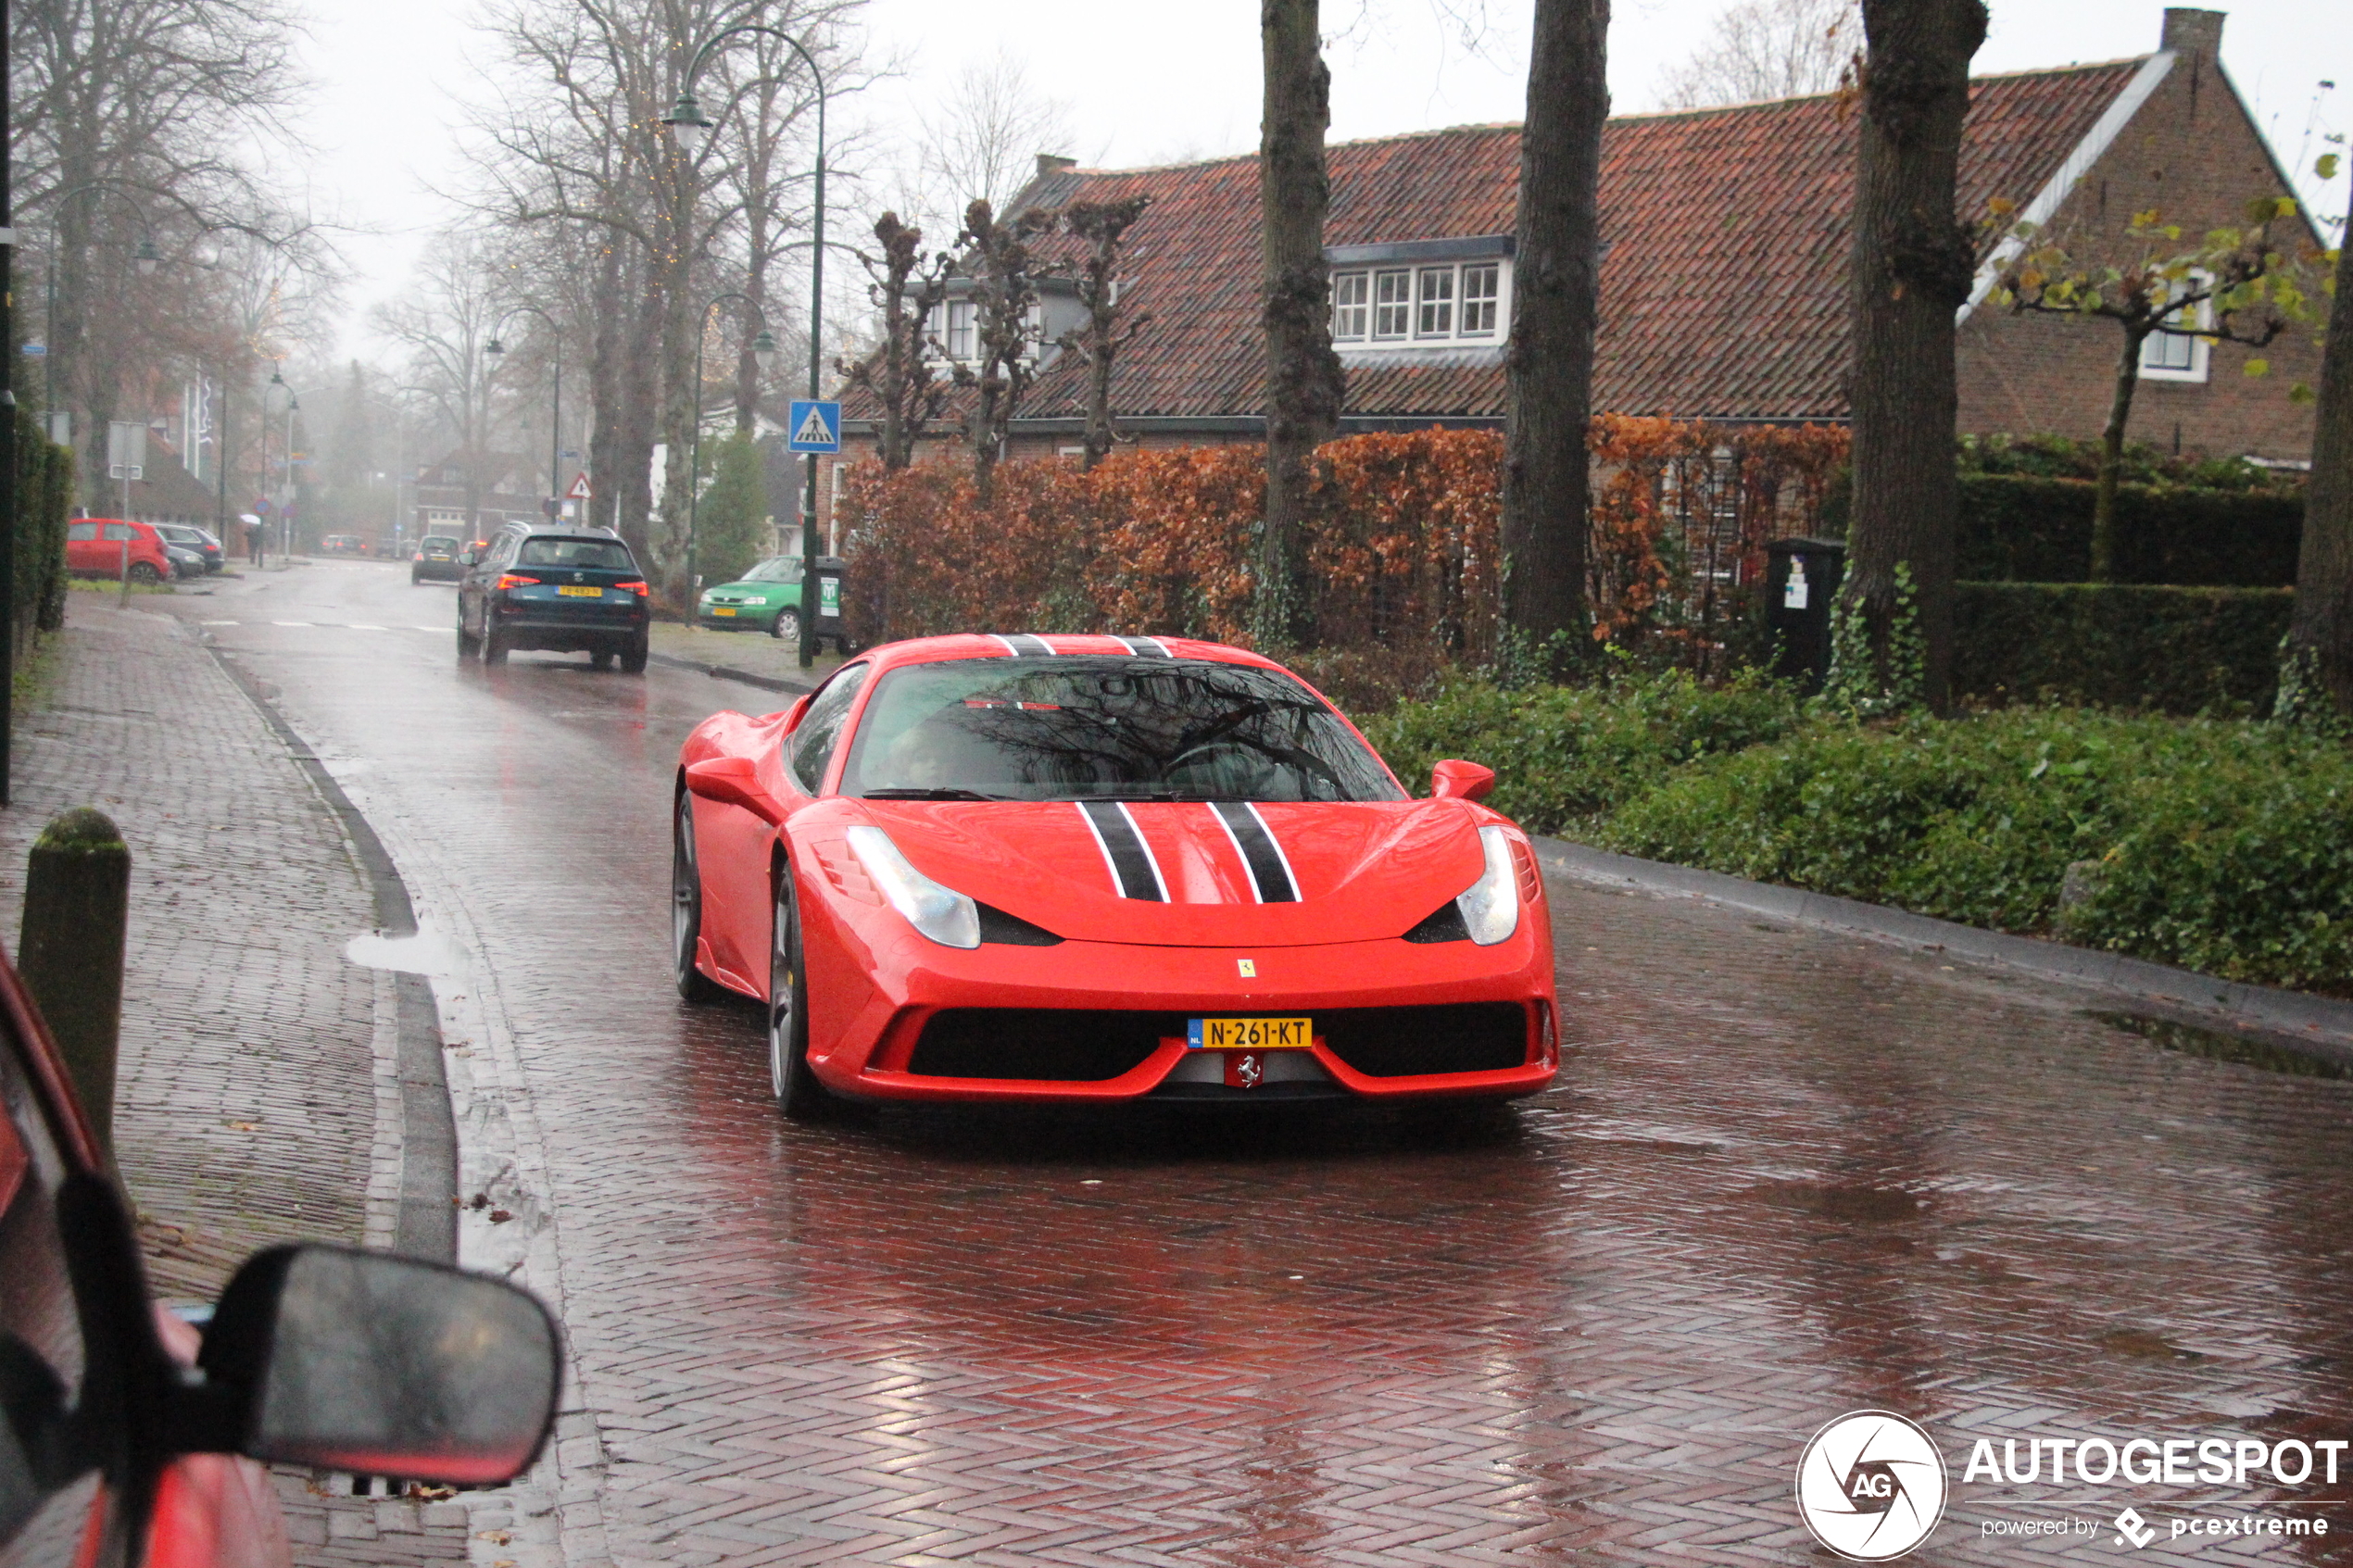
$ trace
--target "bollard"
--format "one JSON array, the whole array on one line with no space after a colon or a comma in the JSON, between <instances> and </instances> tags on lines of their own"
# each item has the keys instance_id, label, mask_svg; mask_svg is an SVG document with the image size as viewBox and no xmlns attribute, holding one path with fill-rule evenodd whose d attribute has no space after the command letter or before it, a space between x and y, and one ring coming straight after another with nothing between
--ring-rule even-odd
<instances>
[{"instance_id":1,"label":"bollard","mask_svg":"<svg viewBox=\"0 0 2353 1568\"><path fill-rule=\"evenodd\" d=\"M131 856L111 819L93 808L78 808L56 817L44 830L30 854L19 955L20 976L48 1022L100 1146L111 1151L111 1124L121 1009Z\"/></svg>"}]
</instances>

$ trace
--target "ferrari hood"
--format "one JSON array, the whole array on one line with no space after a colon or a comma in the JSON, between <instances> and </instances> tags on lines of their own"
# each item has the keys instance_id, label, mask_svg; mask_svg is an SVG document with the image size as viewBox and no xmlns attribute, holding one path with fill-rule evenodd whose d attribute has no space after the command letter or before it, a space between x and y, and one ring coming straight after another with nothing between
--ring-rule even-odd
<instances>
[{"instance_id":1,"label":"ferrari hood","mask_svg":"<svg viewBox=\"0 0 2353 1568\"><path fill-rule=\"evenodd\" d=\"M1473 884L1484 865L1475 809L1459 799L1336 804L858 802L920 872L944 884L1068 938L1171 946L1302 945L1398 937Z\"/></svg>"}]
</instances>

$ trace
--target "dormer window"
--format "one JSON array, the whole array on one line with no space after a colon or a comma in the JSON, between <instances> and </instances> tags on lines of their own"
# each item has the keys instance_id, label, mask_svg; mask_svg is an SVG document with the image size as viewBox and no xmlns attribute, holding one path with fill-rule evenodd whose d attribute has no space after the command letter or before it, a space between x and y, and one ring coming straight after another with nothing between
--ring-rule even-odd
<instances>
[{"instance_id":1,"label":"dormer window","mask_svg":"<svg viewBox=\"0 0 2353 1568\"><path fill-rule=\"evenodd\" d=\"M1463 343L1494 345L1508 332L1511 236L1498 235L1458 240L1440 240L1330 248L1332 338L1337 348L1360 350Z\"/></svg>"}]
</instances>

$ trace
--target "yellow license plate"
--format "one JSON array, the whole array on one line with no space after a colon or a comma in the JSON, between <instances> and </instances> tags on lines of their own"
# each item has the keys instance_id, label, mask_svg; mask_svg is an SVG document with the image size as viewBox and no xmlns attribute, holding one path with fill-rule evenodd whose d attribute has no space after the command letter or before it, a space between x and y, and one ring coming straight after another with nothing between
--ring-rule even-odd
<instances>
[{"instance_id":1,"label":"yellow license plate","mask_svg":"<svg viewBox=\"0 0 2353 1568\"><path fill-rule=\"evenodd\" d=\"M1308 1048L1312 1042L1312 1019L1303 1016L1284 1018L1195 1018L1189 1020L1188 1044L1190 1048L1241 1050Z\"/></svg>"},{"instance_id":2,"label":"yellow license plate","mask_svg":"<svg viewBox=\"0 0 2353 1568\"><path fill-rule=\"evenodd\" d=\"M563 596L601 597L604 591L601 587L562 585L558 588L559 595Z\"/></svg>"},{"instance_id":3,"label":"yellow license plate","mask_svg":"<svg viewBox=\"0 0 2353 1568\"><path fill-rule=\"evenodd\" d=\"M714 607L711 613L715 617L732 617L737 614L736 608L730 607Z\"/></svg>"}]
</instances>

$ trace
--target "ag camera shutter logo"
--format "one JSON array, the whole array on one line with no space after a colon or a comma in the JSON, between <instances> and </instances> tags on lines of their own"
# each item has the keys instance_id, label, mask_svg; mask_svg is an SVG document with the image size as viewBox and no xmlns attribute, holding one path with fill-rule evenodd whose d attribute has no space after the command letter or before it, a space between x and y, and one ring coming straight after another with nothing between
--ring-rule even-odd
<instances>
[{"instance_id":1,"label":"ag camera shutter logo","mask_svg":"<svg viewBox=\"0 0 2353 1568\"><path fill-rule=\"evenodd\" d=\"M1821 1545L1850 1562L1879 1562L1901 1557L1924 1541L1939 1523L1946 1501L1947 1477L1941 1453L1924 1429L1905 1417L1882 1411L1860 1411L1835 1419L1815 1434L1800 1458L1795 1486L1797 1506L1807 1529Z\"/></svg>"}]
</instances>

